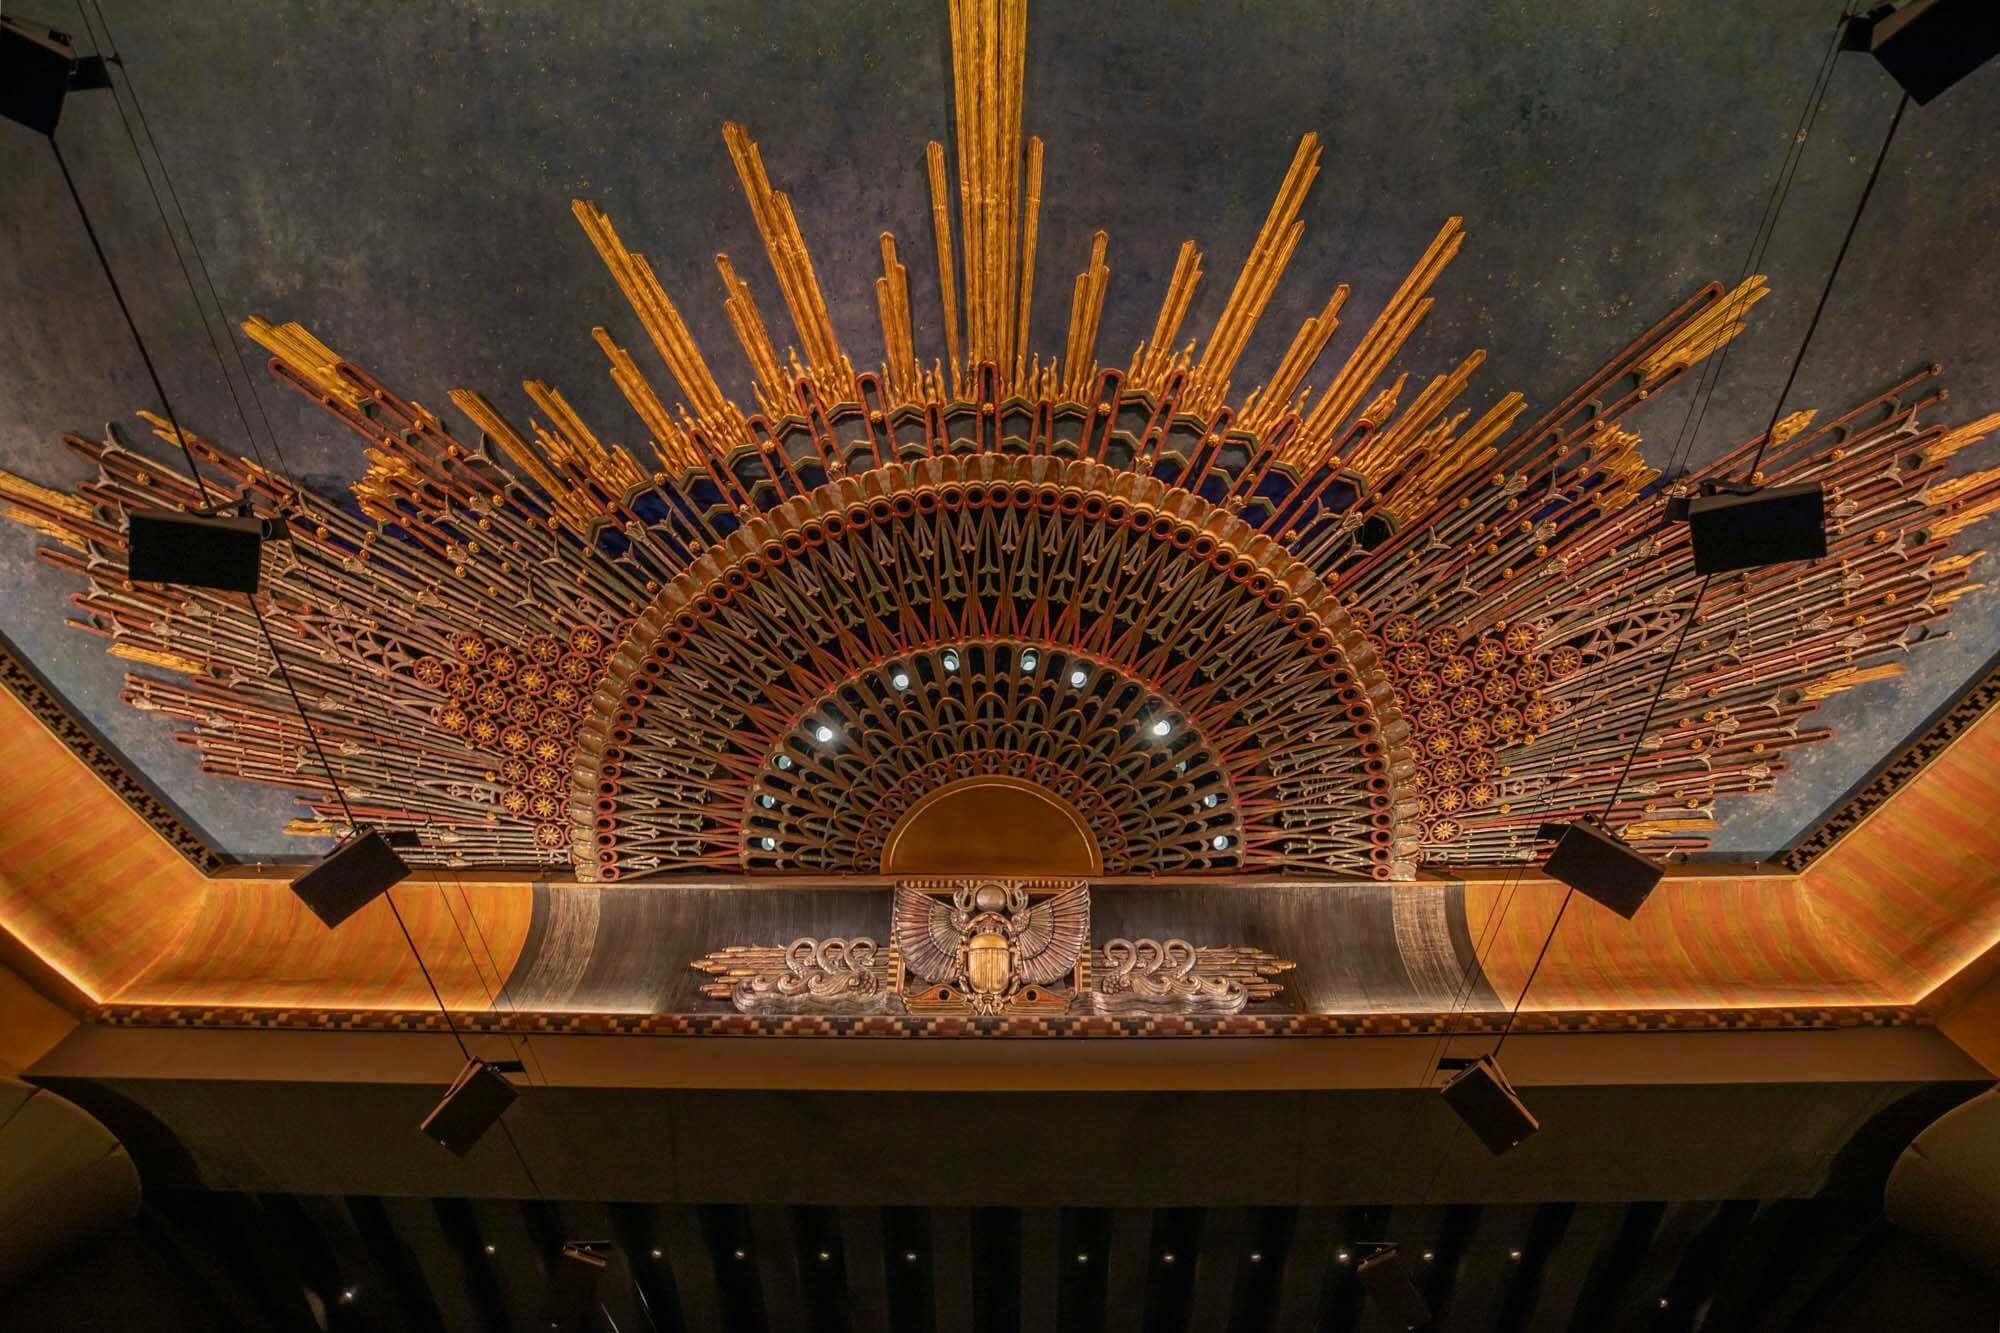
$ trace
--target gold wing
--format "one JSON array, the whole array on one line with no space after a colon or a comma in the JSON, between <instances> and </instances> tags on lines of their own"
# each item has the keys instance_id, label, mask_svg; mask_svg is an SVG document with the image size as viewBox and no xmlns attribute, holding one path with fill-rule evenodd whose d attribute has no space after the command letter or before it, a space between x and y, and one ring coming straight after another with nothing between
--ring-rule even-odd
<instances>
[{"instance_id":1,"label":"gold wing","mask_svg":"<svg viewBox=\"0 0 2000 1333\"><path fill-rule=\"evenodd\" d=\"M1088 886L1079 884L1032 905L1016 919L1016 935L1021 957L1021 975L1025 981L1045 985L1053 983L1072 971L1090 940Z\"/></svg>"},{"instance_id":2,"label":"gold wing","mask_svg":"<svg viewBox=\"0 0 2000 1333\"><path fill-rule=\"evenodd\" d=\"M933 897L899 884L895 891L891 926L895 944L907 969L928 983L954 979L960 933L953 923L951 908Z\"/></svg>"}]
</instances>

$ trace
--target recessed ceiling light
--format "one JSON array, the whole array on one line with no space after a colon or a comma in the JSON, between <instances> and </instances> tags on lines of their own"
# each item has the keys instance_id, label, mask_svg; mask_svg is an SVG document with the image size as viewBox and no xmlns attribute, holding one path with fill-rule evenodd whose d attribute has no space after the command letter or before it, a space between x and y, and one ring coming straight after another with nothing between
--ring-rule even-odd
<instances>
[{"instance_id":1,"label":"recessed ceiling light","mask_svg":"<svg viewBox=\"0 0 2000 1333\"><path fill-rule=\"evenodd\" d=\"M776 760L776 766L782 770L790 770L793 766L793 762L788 755L780 754Z\"/></svg>"},{"instance_id":2,"label":"recessed ceiling light","mask_svg":"<svg viewBox=\"0 0 2000 1333\"><path fill-rule=\"evenodd\" d=\"M769 836L765 836L760 839L760 845L763 850L770 851L775 850L777 845L776 840Z\"/></svg>"},{"instance_id":3,"label":"recessed ceiling light","mask_svg":"<svg viewBox=\"0 0 2000 1333\"><path fill-rule=\"evenodd\" d=\"M1150 729L1152 734L1157 737L1164 737L1170 734L1172 730L1172 725L1170 721L1162 719L1154 722Z\"/></svg>"},{"instance_id":4,"label":"recessed ceiling light","mask_svg":"<svg viewBox=\"0 0 2000 1333\"><path fill-rule=\"evenodd\" d=\"M908 689L912 680L906 672L898 671L891 678L892 687L899 691Z\"/></svg>"},{"instance_id":5,"label":"recessed ceiling light","mask_svg":"<svg viewBox=\"0 0 2000 1333\"><path fill-rule=\"evenodd\" d=\"M954 652L947 652L942 655L941 662L946 672L956 672L960 664L958 655Z\"/></svg>"},{"instance_id":6,"label":"recessed ceiling light","mask_svg":"<svg viewBox=\"0 0 2000 1333\"><path fill-rule=\"evenodd\" d=\"M746 1258L746 1251L740 1248L733 1251L734 1258L740 1261Z\"/></svg>"},{"instance_id":7,"label":"recessed ceiling light","mask_svg":"<svg viewBox=\"0 0 2000 1333\"><path fill-rule=\"evenodd\" d=\"M1038 665L1038 656L1033 651L1023 653L1021 660L1022 671L1033 671Z\"/></svg>"},{"instance_id":8,"label":"recessed ceiling light","mask_svg":"<svg viewBox=\"0 0 2000 1333\"><path fill-rule=\"evenodd\" d=\"M1088 680L1088 673L1083 669L1079 668L1070 672L1069 683L1074 688L1082 688Z\"/></svg>"},{"instance_id":9,"label":"recessed ceiling light","mask_svg":"<svg viewBox=\"0 0 2000 1333\"><path fill-rule=\"evenodd\" d=\"M1176 1256L1172 1251L1168 1251L1161 1254L1161 1259L1164 1264L1171 1265L1176 1262Z\"/></svg>"},{"instance_id":10,"label":"recessed ceiling light","mask_svg":"<svg viewBox=\"0 0 2000 1333\"><path fill-rule=\"evenodd\" d=\"M1211 843L1212 847L1216 850L1226 850L1230 844L1230 838L1225 834L1217 834L1212 838Z\"/></svg>"},{"instance_id":11,"label":"recessed ceiling light","mask_svg":"<svg viewBox=\"0 0 2000 1333\"><path fill-rule=\"evenodd\" d=\"M1218 803L1218 798L1213 792L1205 796L1203 800L1204 806L1208 808L1215 808Z\"/></svg>"},{"instance_id":12,"label":"recessed ceiling light","mask_svg":"<svg viewBox=\"0 0 2000 1333\"><path fill-rule=\"evenodd\" d=\"M820 1250L817 1255L819 1262L829 1262L831 1258L830 1252L825 1250Z\"/></svg>"},{"instance_id":13,"label":"recessed ceiling light","mask_svg":"<svg viewBox=\"0 0 2000 1333\"><path fill-rule=\"evenodd\" d=\"M824 724L815 727L814 736L821 744L833 742L835 734L833 728Z\"/></svg>"},{"instance_id":14,"label":"recessed ceiling light","mask_svg":"<svg viewBox=\"0 0 2000 1333\"><path fill-rule=\"evenodd\" d=\"M1261 1263L1263 1257L1260 1251L1251 1251L1248 1257L1250 1262L1254 1264Z\"/></svg>"},{"instance_id":15,"label":"recessed ceiling light","mask_svg":"<svg viewBox=\"0 0 2000 1333\"><path fill-rule=\"evenodd\" d=\"M659 1259L663 1257L663 1251L657 1248L650 1250L651 1257L655 1259Z\"/></svg>"},{"instance_id":16,"label":"recessed ceiling light","mask_svg":"<svg viewBox=\"0 0 2000 1333\"><path fill-rule=\"evenodd\" d=\"M1078 1252L1075 1258L1075 1262L1080 1265L1086 1265L1089 1261L1089 1256L1088 1252Z\"/></svg>"},{"instance_id":17,"label":"recessed ceiling light","mask_svg":"<svg viewBox=\"0 0 2000 1333\"><path fill-rule=\"evenodd\" d=\"M496 1246L492 1244L486 1244L484 1247L484 1252L489 1255L494 1255L497 1251Z\"/></svg>"},{"instance_id":18,"label":"recessed ceiling light","mask_svg":"<svg viewBox=\"0 0 2000 1333\"><path fill-rule=\"evenodd\" d=\"M774 797L767 793L759 795L759 802L765 809L774 808L776 803Z\"/></svg>"},{"instance_id":19,"label":"recessed ceiling light","mask_svg":"<svg viewBox=\"0 0 2000 1333\"><path fill-rule=\"evenodd\" d=\"M918 1258L917 1252L913 1251L905 1251L904 1258L906 1263L914 1264Z\"/></svg>"}]
</instances>

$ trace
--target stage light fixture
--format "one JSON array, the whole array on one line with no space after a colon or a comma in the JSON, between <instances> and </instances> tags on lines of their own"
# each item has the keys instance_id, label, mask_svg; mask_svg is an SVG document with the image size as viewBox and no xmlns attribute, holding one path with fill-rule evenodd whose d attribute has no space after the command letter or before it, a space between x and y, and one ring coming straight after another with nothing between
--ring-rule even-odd
<instances>
[{"instance_id":1,"label":"stage light fixture","mask_svg":"<svg viewBox=\"0 0 2000 1333\"><path fill-rule=\"evenodd\" d=\"M219 514L165 510L135 510L130 513L127 527L129 576L136 582L165 584L254 594L258 590L262 542L271 532L271 522L248 514Z\"/></svg>"},{"instance_id":2,"label":"stage light fixture","mask_svg":"<svg viewBox=\"0 0 2000 1333\"><path fill-rule=\"evenodd\" d=\"M608 1261L604 1252L610 1248L608 1242L572 1242L565 1244L548 1269L546 1287L539 1315L543 1326L566 1330L576 1329L597 1304L597 1289Z\"/></svg>"},{"instance_id":3,"label":"stage light fixture","mask_svg":"<svg viewBox=\"0 0 2000 1333\"><path fill-rule=\"evenodd\" d=\"M1898 7L1886 4L1850 21L1843 40L1844 49L1865 51L1872 55L1918 105L1925 105L2000 52L2000 7L1991 0L1913 0Z\"/></svg>"},{"instance_id":4,"label":"stage light fixture","mask_svg":"<svg viewBox=\"0 0 2000 1333\"><path fill-rule=\"evenodd\" d=\"M1514 1092L1494 1057L1483 1055L1466 1063L1441 1090L1445 1100L1494 1155L1501 1155L1538 1130L1538 1122Z\"/></svg>"},{"instance_id":5,"label":"stage light fixture","mask_svg":"<svg viewBox=\"0 0 2000 1333\"><path fill-rule=\"evenodd\" d=\"M1825 507L1823 489L1817 482L1772 488L1757 488L1716 484L1686 502L1685 516L1691 530L1696 574L1710 575L1826 556Z\"/></svg>"},{"instance_id":6,"label":"stage light fixture","mask_svg":"<svg viewBox=\"0 0 2000 1333\"><path fill-rule=\"evenodd\" d=\"M522 1072L521 1061L486 1062L475 1058L470 1059L440 1101L420 1125L421 1130L454 1154L463 1157L498 1120L519 1094L515 1086L504 1076L506 1072Z\"/></svg>"},{"instance_id":7,"label":"stage light fixture","mask_svg":"<svg viewBox=\"0 0 2000 1333\"><path fill-rule=\"evenodd\" d=\"M1406 1329L1426 1328L1433 1318L1430 1309L1417 1287L1397 1245L1383 1244L1362 1260L1355 1270L1369 1298L1393 1324Z\"/></svg>"},{"instance_id":8,"label":"stage light fixture","mask_svg":"<svg viewBox=\"0 0 2000 1333\"><path fill-rule=\"evenodd\" d=\"M1580 821L1571 823L1542 825L1537 836L1557 841L1544 866L1545 873L1628 919L1634 917L1663 876L1664 868L1594 823Z\"/></svg>"},{"instance_id":9,"label":"stage light fixture","mask_svg":"<svg viewBox=\"0 0 2000 1333\"><path fill-rule=\"evenodd\" d=\"M292 891L331 929L412 873L382 833L372 830L345 839L318 864L291 882Z\"/></svg>"}]
</instances>

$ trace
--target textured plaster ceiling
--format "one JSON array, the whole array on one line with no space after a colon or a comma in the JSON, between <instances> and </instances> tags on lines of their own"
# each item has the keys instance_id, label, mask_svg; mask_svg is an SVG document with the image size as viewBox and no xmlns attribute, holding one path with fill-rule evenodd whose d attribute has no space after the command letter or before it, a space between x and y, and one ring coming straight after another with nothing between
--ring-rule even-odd
<instances>
[{"instance_id":1,"label":"textured plaster ceiling","mask_svg":"<svg viewBox=\"0 0 2000 1333\"><path fill-rule=\"evenodd\" d=\"M655 265L726 384L745 386L710 259L727 249L768 297L768 272L719 133L724 118L745 122L796 208L837 323L856 348L873 348L877 232L892 228L906 247L918 347L940 347L921 144L950 130L945 2L808 5L143 5L107 0L105 6L229 318L300 319L329 344L433 408L461 384L513 406L526 376L553 382L613 435L638 436L587 331L627 313L566 207L575 194L595 198ZM1448 214L1463 215L1471 237L1402 362L1428 375L1477 345L1490 353L1468 402L1517 388L1543 407L1705 280L1738 276L1838 9L1820 0L1725 8L1694 4L1207 5L1151 3L1040 6L1030 18L1025 130L1048 140L1035 344L1060 346L1068 286L1098 226L1110 231L1111 284L1100 347L1119 360L1149 326L1181 240L1194 235L1212 258L1186 327L1207 329L1302 132L1328 141L1300 247L1244 358L1267 367L1335 280L1353 284L1350 310L1373 315ZM1946 363L1952 421L2000 406L2000 359L1991 336L2000 270L1981 262L2000 226L2000 77L1988 68L1930 107L1911 109L1788 405L1840 409L1930 359ZM85 479L56 438L154 403L44 144L7 125L0 159L0 466L51 486ZM1776 289L1730 354L1692 453L1700 460L1763 428L1897 99L1889 79L1863 56L1842 56L1763 267ZM278 831L295 810L282 793L201 776L165 726L118 703L124 664L60 622L74 581L33 561L34 534L6 525L0 631L213 839L244 857L303 851ZM73 99L60 137L184 421L234 448L245 434L107 95ZM2000 645L1990 594L1967 596L1906 677L1837 697L1816 716L1837 738L1800 753L1778 793L1730 811L1717 849L1750 856L1785 846L1973 676ZM357 442L265 378L248 352L256 383L235 382L260 443L267 411L289 470L331 493L360 472ZM1662 462L1686 420L1686 387L1633 420ZM2000 462L1990 441L1959 456L1963 469Z\"/></svg>"}]
</instances>

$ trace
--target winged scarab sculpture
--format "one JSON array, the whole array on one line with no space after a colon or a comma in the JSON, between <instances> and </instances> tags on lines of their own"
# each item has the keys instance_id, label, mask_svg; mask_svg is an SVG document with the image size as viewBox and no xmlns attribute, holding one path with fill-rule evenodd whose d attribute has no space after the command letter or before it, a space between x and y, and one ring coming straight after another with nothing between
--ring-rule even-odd
<instances>
[{"instance_id":1,"label":"winged scarab sculpture","mask_svg":"<svg viewBox=\"0 0 2000 1333\"><path fill-rule=\"evenodd\" d=\"M949 900L905 883L896 888L891 931L906 970L932 987L909 997L914 1007L925 997L949 1003L956 992L975 1013L998 1014L1022 1001L1057 1000L1064 1004L1082 982L1075 974L1091 940L1088 888L1078 883L1033 902L1029 890L1018 882L974 881L951 885ZM1048 989L1066 980L1070 983L1059 993Z\"/></svg>"}]
</instances>

